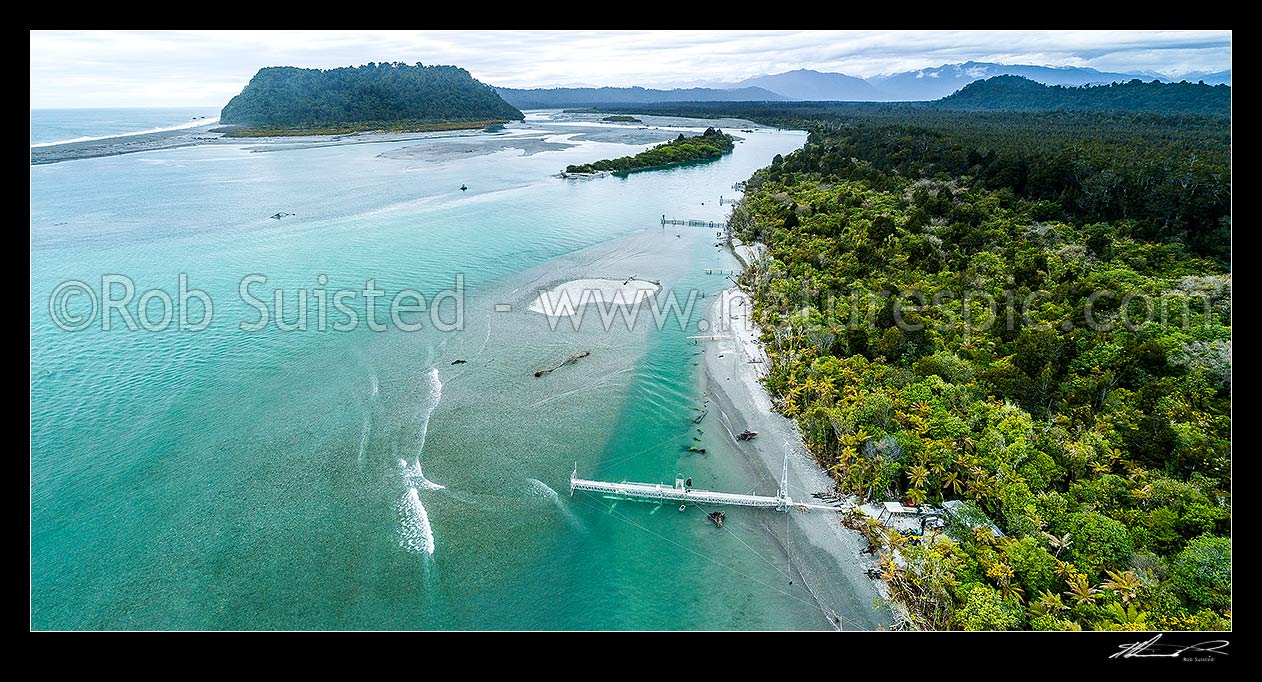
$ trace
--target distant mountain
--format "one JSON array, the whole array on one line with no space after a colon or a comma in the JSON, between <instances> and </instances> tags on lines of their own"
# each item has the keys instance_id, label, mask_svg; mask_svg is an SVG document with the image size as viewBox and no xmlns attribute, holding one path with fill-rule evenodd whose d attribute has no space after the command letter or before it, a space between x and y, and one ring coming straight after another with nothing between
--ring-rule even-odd
<instances>
[{"instance_id":1,"label":"distant mountain","mask_svg":"<svg viewBox=\"0 0 1262 682\"><path fill-rule=\"evenodd\" d=\"M1165 83L1137 81L1090 86L1047 86L1024 77L1004 75L969 84L959 91L929 105L936 108L966 110L1040 111L1057 110L1100 111L1124 111L1178 114L1230 115L1231 86L1188 83Z\"/></svg>"},{"instance_id":2,"label":"distant mountain","mask_svg":"<svg viewBox=\"0 0 1262 682\"><path fill-rule=\"evenodd\" d=\"M776 74L757 76L734 83L695 82L687 89L603 88L560 88L527 90L496 88L503 99L520 108L544 108L594 106L605 104L641 104L695 101L935 101L952 94L971 83L1001 75L1019 76L1044 85L1078 86L1128 82L1132 80L1170 82L1175 79L1151 73L1127 73L1100 71L1092 68L1002 64L970 61L936 67L872 77L865 79L843 74L802 69ZM1202 80L1208 85L1231 84L1231 70L1212 73L1189 73L1179 78L1192 83Z\"/></svg>"},{"instance_id":3,"label":"distant mountain","mask_svg":"<svg viewBox=\"0 0 1262 682\"><path fill-rule=\"evenodd\" d=\"M1202 81L1207 84L1212 85L1224 84L1230 86L1232 70L1228 69L1223 71L1213 72L1191 72L1180 76L1178 80L1185 80L1192 83Z\"/></svg>"},{"instance_id":4,"label":"distant mountain","mask_svg":"<svg viewBox=\"0 0 1262 682\"><path fill-rule=\"evenodd\" d=\"M863 101L874 101L888 99L880 91L864 79L839 73L820 72L806 69L801 69L779 74L754 77L740 82L735 87L759 87L773 92L792 100Z\"/></svg>"},{"instance_id":5,"label":"distant mountain","mask_svg":"<svg viewBox=\"0 0 1262 682\"><path fill-rule=\"evenodd\" d=\"M1151 81L1154 77L1128 73L1104 72L1089 68L1077 67L1058 67L1023 65L1008 65L970 61L960 64L948 64L938 67L869 78L870 82L889 99L917 101L940 99L973 82L1001 75L1021 76L1033 81L1047 85L1075 86L1116 82L1125 82L1135 79Z\"/></svg>"},{"instance_id":6,"label":"distant mountain","mask_svg":"<svg viewBox=\"0 0 1262 682\"><path fill-rule=\"evenodd\" d=\"M696 88L664 90L647 89L639 87L620 88L610 87L595 88L571 88L529 89L495 88L499 95L510 104L522 109L538 109L594 106L606 104L639 104L660 102L721 101L784 101L786 97L759 87L745 87L730 89Z\"/></svg>"},{"instance_id":7,"label":"distant mountain","mask_svg":"<svg viewBox=\"0 0 1262 682\"><path fill-rule=\"evenodd\" d=\"M260 69L242 91L221 110L220 123L266 129L290 129L369 124L480 122L492 120L521 120L522 113L507 103L490 87L474 79L466 70L453 66L428 66L397 63L371 63L367 65L324 70L289 67L268 67Z\"/></svg>"}]
</instances>

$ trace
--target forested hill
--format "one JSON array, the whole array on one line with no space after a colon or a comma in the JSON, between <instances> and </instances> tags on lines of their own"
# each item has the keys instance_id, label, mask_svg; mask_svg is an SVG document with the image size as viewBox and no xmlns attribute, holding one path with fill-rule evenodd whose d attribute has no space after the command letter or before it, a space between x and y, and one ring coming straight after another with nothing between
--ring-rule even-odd
<instances>
[{"instance_id":1,"label":"forested hill","mask_svg":"<svg viewBox=\"0 0 1262 682\"><path fill-rule=\"evenodd\" d=\"M797 106L733 106L719 114L812 130L806 144L752 176L727 223L742 240L767 247L742 277L766 346L765 384L841 491L871 500L958 508L943 531L909 538L875 520L853 515L845 522L865 534L889 592L916 628L988 630L1231 630L1232 588L1231 128L1228 117L1109 111L969 111L924 106Z\"/></svg>"},{"instance_id":2,"label":"forested hill","mask_svg":"<svg viewBox=\"0 0 1262 682\"><path fill-rule=\"evenodd\" d=\"M1229 115L1231 104L1231 87L1226 85L1211 86L1206 84L1145 82L1139 80L1105 85L1074 87L1044 85L1020 76L1002 75L969 84L955 93L935 102L933 106L947 109L1029 111L1073 110L1084 111L1126 111L1174 114Z\"/></svg>"},{"instance_id":3,"label":"forested hill","mask_svg":"<svg viewBox=\"0 0 1262 682\"><path fill-rule=\"evenodd\" d=\"M260 69L247 86L223 108L220 119L222 123L274 129L296 129L374 123L435 123L518 120L525 118L521 112L500 98L493 88L477 81L464 69L453 66L428 66L397 63L370 63L362 66L324 70L289 67L271 67Z\"/></svg>"},{"instance_id":4,"label":"forested hill","mask_svg":"<svg viewBox=\"0 0 1262 682\"><path fill-rule=\"evenodd\" d=\"M667 90L648 89L639 87L602 87L591 88L514 89L510 88L496 88L497 92L507 101L523 109L540 109L570 107L582 107L617 104L629 105L659 102L724 101L784 101L785 97L760 87L748 87L733 89L694 88Z\"/></svg>"}]
</instances>

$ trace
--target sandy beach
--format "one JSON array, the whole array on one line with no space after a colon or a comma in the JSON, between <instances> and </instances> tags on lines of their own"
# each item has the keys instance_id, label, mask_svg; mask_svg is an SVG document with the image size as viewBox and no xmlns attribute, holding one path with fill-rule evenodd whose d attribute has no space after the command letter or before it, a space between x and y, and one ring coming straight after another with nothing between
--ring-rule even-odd
<instances>
[{"instance_id":1,"label":"sandy beach","mask_svg":"<svg viewBox=\"0 0 1262 682\"><path fill-rule=\"evenodd\" d=\"M766 367L758 330L749 319L750 299L736 287L717 295L708 310L709 333L715 338L705 342L703 383L706 396L716 408L736 451L744 455L752 466L764 468L769 480L780 480L786 448L789 456L788 478L791 496L798 501L817 503L811 493L833 490L833 480L818 466L804 446L795 423L772 410L772 400L759 381ZM793 567L834 625L843 630L871 630L890 627L894 617L873 580L864 573L874 563L871 555L860 552L867 544L860 534L841 525L841 514L815 510L809 512L793 511L788 514L791 533L778 539L793 562ZM734 435L746 429L757 431L759 435L750 441L738 441Z\"/></svg>"},{"instance_id":2,"label":"sandy beach","mask_svg":"<svg viewBox=\"0 0 1262 682\"><path fill-rule=\"evenodd\" d=\"M205 125L181 129L131 135L119 135L97 140L90 140L30 148L31 165L55 163L65 161L181 147L215 142L223 135L210 130L219 126L216 121Z\"/></svg>"}]
</instances>

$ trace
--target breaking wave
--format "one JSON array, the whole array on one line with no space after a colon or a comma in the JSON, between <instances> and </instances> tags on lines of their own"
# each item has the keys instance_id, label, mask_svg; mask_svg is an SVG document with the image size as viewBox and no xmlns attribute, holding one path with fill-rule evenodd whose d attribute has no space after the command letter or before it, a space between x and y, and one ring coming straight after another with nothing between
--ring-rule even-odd
<instances>
[{"instance_id":1,"label":"breaking wave","mask_svg":"<svg viewBox=\"0 0 1262 682\"><path fill-rule=\"evenodd\" d=\"M398 509L400 517L400 546L409 551L432 556L435 550L435 543L432 528L426 511L418 496L417 490L414 486L408 490L401 499Z\"/></svg>"},{"instance_id":2,"label":"breaking wave","mask_svg":"<svg viewBox=\"0 0 1262 682\"><path fill-rule=\"evenodd\" d=\"M400 473L406 483L411 486L426 490L444 490L446 486L432 482L424 476L419 459L410 465L406 460L400 459L399 461Z\"/></svg>"},{"instance_id":3,"label":"breaking wave","mask_svg":"<svg viewBox=\"0 0 1262 682\"><path fill-rule=\"evenodd\" d=\"M423 450L427 436L429 420L441 399L443 386L437 368L431 368L426 376L428 388L428 399L420 409L419 419L420 433L417 449L418 463L420 454Z\"/></svg>"}]
</instances>

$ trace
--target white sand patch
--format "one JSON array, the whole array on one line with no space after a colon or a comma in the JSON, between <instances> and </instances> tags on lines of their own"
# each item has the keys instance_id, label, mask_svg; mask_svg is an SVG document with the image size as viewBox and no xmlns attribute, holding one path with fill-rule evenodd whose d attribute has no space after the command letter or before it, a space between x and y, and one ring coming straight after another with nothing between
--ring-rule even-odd
<instances>
[{"instance_id":1,"label":"white sand patch","mask_svg":"<svg viewBox=\"0 0 1262 682\"><path fill-rule=\"evenodd\" d=\"M586 305L595 304L604 309L614 306L634 306L654 295L661 289L659 284L641 279L626 279L584 278L566 282L540 293L527 309L551 317L562 317L580 315Z\"/></svg>"}]
</instances>

